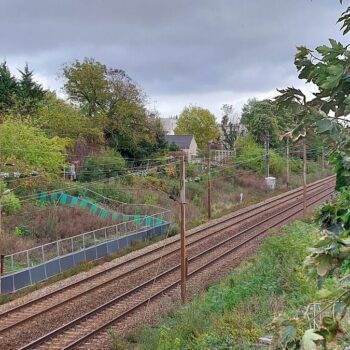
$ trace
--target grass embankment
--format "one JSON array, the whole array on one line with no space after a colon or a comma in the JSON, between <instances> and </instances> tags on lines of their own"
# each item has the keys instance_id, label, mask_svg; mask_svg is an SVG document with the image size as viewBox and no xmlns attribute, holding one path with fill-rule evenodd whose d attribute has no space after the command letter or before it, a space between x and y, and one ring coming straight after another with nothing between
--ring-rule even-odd
<instances>
[{"instance_id":1,"label":"grass embankment","mask_svg":"<svg viewBox=\"0 0 350 350\"><path fill-rule=\"evenodd\" d=\"M283 229L283 235L277 234L267 238L255 256L251 258L236 269L222 282L209 288L206 294L195 299L183 308L169 315L153 328L149 326L138 330L128 338L128 343L121 345L120 340L117 349L160 350L174 350L178 349L195 350L253 349L259 337L269 333L268 326L274 315L282 312L293 315L300 306L308 303L315 297L316 289L316 284L307 279L302 266L309 247L314 243L316 235L316 226L302 222L298 222Z\"/></svg>"}]
</instances>

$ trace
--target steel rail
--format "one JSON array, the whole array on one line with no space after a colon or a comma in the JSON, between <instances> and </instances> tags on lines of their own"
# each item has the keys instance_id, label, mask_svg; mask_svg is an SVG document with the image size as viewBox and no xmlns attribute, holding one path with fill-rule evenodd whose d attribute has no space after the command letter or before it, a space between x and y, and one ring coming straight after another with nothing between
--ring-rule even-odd
<instances>
[{"instance_id":1,"label":"steel rail","mask_svg":"<svg viewBox=\"0 0 350 350\"><path fill-rule=\"evenodd\" d=\"M16 312L21 309L28 307L37 302L44 300L68 289L89 281L129 263L131 261L139 259L165 248L178 243L178 240L176 240L146 253L146 254L137 256L120 264L111 267L81 280L45 295L41 296L26 303L17 306L0 314L3 317ZM137 271L145 267L145 265L141 265L117 276L115 276L103 282L77 294L37 312L35 314L29 315L14 323L0 329L0 334L28 321L64 304L72 301L117 280L125 277L129 274ZM264 211L273 209L281 203L275 203L281 200L289 201L297 198L299 194L293 195L289 192L302 191L297 189L275 197L262 205L254 206L248 210L236 215L231 216L222 221L216 222L211 225L191 233L188 237L197 235L215 226L221 225L238 217L243 216L253 211L263 207L256 215L257 215ZM178 252L179 248L155 258L147 262L148 265L158 261ZM324 186L324 183L331 182L333 177L329 177L309 185L313 189ZM222 228L215 232L215 235L231 227L249 219L250 218L243 218L230 225ZM207 235L187 244L189 247L210 237ZM274 203L271 207L263 208L268 205Z\"/></svg>"},{"instance_id":2,"label":"steel rail","mask_svg":"<svg viewBox=\"0 0 350 350\"><path fill-rule=\"evenodd\" d=\"M155 280L168 275L173 272L179 269L180 265L178 264L127 292L73 320L25 346L19 349L23 350L32 348L33 346L40 345L44 342L72 327L103 310L107 309L110 306L117 303L126 297L152 284ZM124 317L131 312L143 305L150 300L155 298L159 295L179 284L179 279L177 281L168 286L145 300L141 302L131 309L126 311L99 327L95 330L75 341L63 349L71 349L88 338ZM270 217L245 229L221 242L190 258L188 262L192 262L196 260L232 240L259 226L264 223L269 221L301 205L304 201L300 201L295 204L282 210ZM303 209L298 209L291 214L275 223L270 227L264 229L259 233L254 235L248 239L211 260L207 263L190 273L189 277L201 271L218 260L241 247L274 227L276 227L285 221L298 214ZM320 198L318 198L309 205L319 202L322 199L327 197L334 191L333 189ZM320 195L320 192L308 197L308 200Z\"/></svg>"}]
</instances>

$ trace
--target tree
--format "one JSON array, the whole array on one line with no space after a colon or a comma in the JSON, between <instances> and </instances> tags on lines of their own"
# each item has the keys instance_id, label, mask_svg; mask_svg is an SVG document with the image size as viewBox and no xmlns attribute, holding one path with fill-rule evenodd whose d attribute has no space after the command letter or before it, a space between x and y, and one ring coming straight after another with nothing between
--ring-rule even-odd
<instances>
[{"instance_id":1,"label":"tree","mask_svg":"<svg viewBox=\"0 0 350 350\"><path fill-rule=\"evenodd\" d=\"M0 64L0 114L3 114L9 109L13 106L17 89L17 82L15 78L11 73L7 65L6 61Z\"/></svg>"},{"instance_id":2,"label":"tree","mask_svg":"<svg viewBox=\"0 0 350 350\"><path fill-rule=\"evenodd\" d=\"M177 126L175 129L175 134L190 134L194 135L196 141L198 146L201 151L205 151L207 147L209 141L217 140L220 136L220 132L216 122L215 116L208 110L200 107L193 106L189 106L184 108L179 117L177 122Z\"/></svg>"},{"instance_id":3,"label":"tree","mask_svg":"<svg viewBox=\"0 0 350 350\"><path fill-rule=\"evenodd\" d=\"M107 98L108 88L108 83L106 77L106 73L107 69L105 65L91 58L85 58L83 62L77 60L70 64L65 64L63 68L63 75L66 80L64 85L64 89L67 94L69 99L74 103L76 103L86 112L89 117L96 116L99 112L104 111Z\"/></svg>"},{"instance_id":4,"label":"tree","mask_svg":"<svg viewBox=\"0 0 350 350\"><path fill-rule=\"evenodd\" d=\"M234 145L236 140L239 135L239 117L237 113L235 113L232 105L224 104L221 109L223 113L222 121L220 126L222 131L224 148L227 150L234 150Z\"/></svg>"},{"instance_id":5,"label":"tree","mask_svg":"<svg viewBox=\"0 0 350 350\"><path fill-rule=\"evenodd\" d=\"M28 64L26 64L23 71L19 70L20 78L17 84L17 90L16 94L17 96L16 113L26 116L34 114L37 110L38 103L44 98L44 90L41 85L34 81L33 72L29 70Z\"/></svg>"},{"instance_id":6,"label":"tree","mask_svg":"<svg viewBox=\"0 0 350 350\"><path fill-rule=\"evenodd\" d=\"M95 122L99 124L103 130L107 144L118 151L124 156L137 158L146 156L153 152L166 149L165 134L156 114L149 112L146 108L146 98L144 93L125 71L107 67L103 64L92 59L86 59L82 62L76 61L69 65L64 65L63 74L66 80L64 88L70 100L78 105L89 118L94 118Z\"/></svg>"},{"instance_id":7,"label":"tree","mask_svg":"<svg viewBox=\"0 0 350 350\"><path fill-rule=\"evenodd\" d=\"M101 125L94 120L85 116L80 110L61 99L57 97L54 92L47 91L38 105L37 112L33 121L34 126L40 127L49 136L59 136L68 137L74 140L84 138L87 142L97 144L104 144L104 136Z\"/></svg>"},{"instance_id":8,"label":"tree","mask_svg":"<svg viewBox=\"0 0 350 350\"><path fill-rule=\"evenodd\" d=\"M267 99L259 101L255 99L251 99L242 107L242 114L241 123L246 126L250 136L251 134L257 143L263 145L265 142L268 135L270 140L270 145L276 147L279 143L279 137L282 132L286 130L291 123L291 119L292 113L286 108L281 108L279 111L273 101Z\"/></svg>"}]
</instances>

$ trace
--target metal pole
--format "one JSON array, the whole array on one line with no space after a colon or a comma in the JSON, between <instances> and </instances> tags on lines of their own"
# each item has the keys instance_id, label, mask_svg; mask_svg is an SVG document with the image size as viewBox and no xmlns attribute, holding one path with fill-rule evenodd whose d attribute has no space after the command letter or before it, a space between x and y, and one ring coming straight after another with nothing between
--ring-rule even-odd
<instances>
[{"instance_id":1,"label":"metal pole","mask_svg":"<svg viewBox=\"0 0 350 350\"><path fill-rule=\"evenodd\" d=\"M4 261L5 255L1 254L0 255L0 275L3 275L4 273Z\"/></svg>"},{"instance_id":2,"label":"metal pole","mask_svg":"<svg viewBox=\"0 0 350 350\"><path fill-rule=\"evenodd\" d=\"M307 204L306 200L307 202L306 196L307 198L307 161L306 142L304 138L303 143L303 213L305 217L306 215Z\"/></svg>"},{"instance_id":3,"label":"metal pole","mask_svg":"<svg viewBox=\"0 0 350 350\"><path fill-rule=\"evenodd\" d=\"M270 176L269 159L269 133L267 134L266 147L266 177L269 177Z\"/></svg>"},{"instance_id":4,"label":"metal pole","mask_svg":"<svg viewBox=\"0 0 350 350\"><path fill-rule=\"evenodd\" d=\"M289 144L289 140L287 137L286 146L286 150L287 166L287 170L286 168L287 173L287 177L286 181L287 189L289 188L290 184L290 151Z\"/></svg>"},{"instance_id":5,"label":"metal pole","mask_svg":"<svg viewBox=\"0 0 350 350\"><path fill-rule=\"evenodd\" d=\"M185 229L186 225L185 224L185 200L186 202L185 193L185 165L184 156L182 156L180 162L180 218L181 228L180 232L181 244L181 299L182 303L186 303L186 290L187 268L187 261Z\"/></svg>"},{"instance_id":6,"label":"metal pole","mask_svg":"<svg viewBox=\"0 0 350 350\"><path fill-rule=\"evenodd\" d=\"M211 168L210 142L208 144L208 156L207 167L208 185L208 192L207 196L208 204L208 220L212 219L211 218L211 176L210 172Z\"/></svg>"},{"instance_id":7,"label":"metal pole","mask_svg":"<svg viewBox=\"0 0 350 350\"><path fill-rule=\"evenodd\" d=\"M322 147L322 169L325 170L325 160L324 147Z\"/></svg>"}]
</instances>

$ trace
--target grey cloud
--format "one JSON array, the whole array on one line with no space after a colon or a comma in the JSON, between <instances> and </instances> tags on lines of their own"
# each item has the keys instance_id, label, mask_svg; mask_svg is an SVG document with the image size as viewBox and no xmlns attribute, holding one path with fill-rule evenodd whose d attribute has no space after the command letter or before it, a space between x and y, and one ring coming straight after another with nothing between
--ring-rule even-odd
<instances>
[{"instance_id":1,"label":"grey cloud","mask_svg":"<svg viewBox=\"0 0 350 350\"><path fill-rule=\"evenodd\" d=\"M339 30L335 23L342 9L336 0L262 0L192 0L127 0L63 0L59 1L31 0L0 0L0 59L5 56L11 64L11 59L28 61L37 72L53 81L61 64L76 58L93 57L109 65L124 69L141 85L150 96L156 96L184 93L207 93L229 89L234 92L269 91L277 87L283 87L297 77L292 61L296 46L303 44L313 47L326 41L328 37L340 37Z\"/></svg>"}]
</instances>

